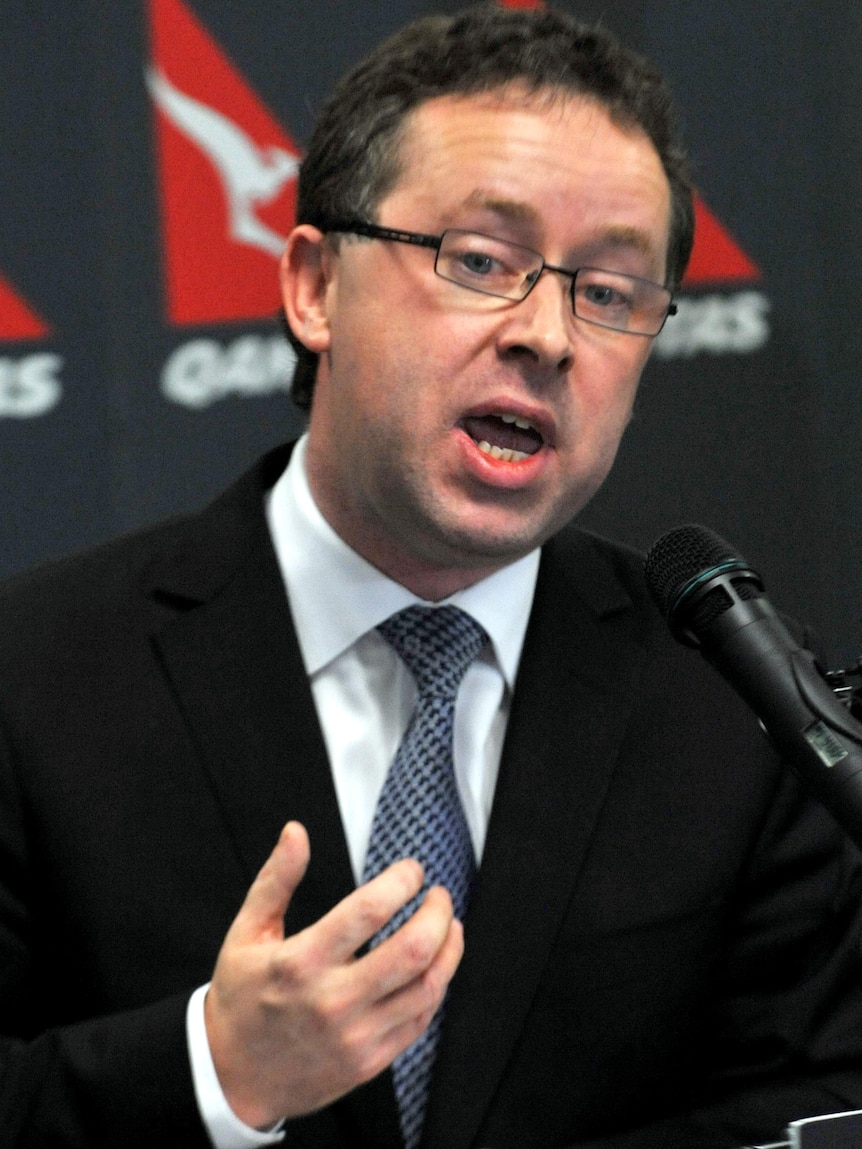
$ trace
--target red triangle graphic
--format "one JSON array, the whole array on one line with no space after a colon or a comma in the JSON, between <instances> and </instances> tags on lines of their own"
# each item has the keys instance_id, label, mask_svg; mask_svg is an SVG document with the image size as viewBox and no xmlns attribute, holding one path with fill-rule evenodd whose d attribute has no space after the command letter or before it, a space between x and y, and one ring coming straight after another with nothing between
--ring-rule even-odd
<instances>
[{"instance_id":1,"label":"red triangle graphic","mask_svg":"<svg viewBox=\"0 0 862 1149\"><path fill-rule=\"evenodd\" d=\"M695 237L691 259L682 286L696 286L700 284L759 280L762 276L760 269L741 249L718 220L706 206L699 196L695 196Z\"/></svg>"},{"instance_id":2,"label":"red triangle graphic","mask_svg":"<svg viewBox=\"0 0 862 1149\"><path fill-rule=\"evenodd\" d=\"M38 339L43 338L50 333L50 328L15 292L7 281L0 275L0 340L9 341Z\"/></svg>"},{"instance_id":3,"label":"red triangle graphic","mask_svg":"<svg viewBox=\"0 0 862 1149\"><path fill-rule=\"evenodd\" d=\"M279 307L277 262L283 242L294 222L296 171L301 152L182 0L149 0L153 64L147 77L154 104L168 316L176 324L196 324L271 317Z\"/></svg>"}]
</instances>

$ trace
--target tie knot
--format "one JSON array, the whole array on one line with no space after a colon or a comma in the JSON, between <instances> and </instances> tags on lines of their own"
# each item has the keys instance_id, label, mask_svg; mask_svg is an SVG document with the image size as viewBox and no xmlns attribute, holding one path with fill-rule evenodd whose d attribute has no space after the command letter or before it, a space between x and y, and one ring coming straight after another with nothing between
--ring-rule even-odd
<instances>
[{"instance_id":1,"label":"tie knot","mask_svg":"<svg viewBox=\"0 0 862 1149\"><path fill-rule=\"evenodd\" d=\"M429 607L414 605L394 615L379 625L378 630L393 647L414 676L420 695L435 694L454 699L463 676L489 638L482 626L468 614L455 606Z\"/></svg>"}]
</instances>

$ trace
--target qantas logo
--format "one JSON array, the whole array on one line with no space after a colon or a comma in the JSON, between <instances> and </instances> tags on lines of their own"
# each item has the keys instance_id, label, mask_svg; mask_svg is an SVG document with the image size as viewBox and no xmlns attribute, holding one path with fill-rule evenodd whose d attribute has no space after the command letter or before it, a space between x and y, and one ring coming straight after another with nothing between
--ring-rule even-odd
<instances>
[{"instance_id":1,"label":"qantas logo","mask_svg":"<svg viewBox=\"0 0 862 1149\"><path fill-rule=\"evenodd\" d=\"M164 276L167 319L177 327L270 319L279 309L276 265L293 222L300 150L182 0L148 0L152 53L145 80L153 103L164 260ZM768 299L757 287L761 272L698 197L694 252L675 315L656 342L656 353L663 358L687 357L700 353L752 352L768 341ZM244 335L235 340L197 339L178 348L165 365L161 386L167 397L186 406L201 407L232 394L257 395L289 389L294 354L280 336ZM536 0L499 0L510 8L542 8Z\"/></svg>"},{"instance_id":2,"label":"qantas logo","mask_svg":"<svg viewBox=\"0 0 862 1149\"><path fill-rule=\"evenodd\" d=\"M56 406L62 395L62 385L59 375L63 362L59 355L49 352L33 352L17 356L0 355L0 418L30 418L44 415ZM0 342L25 343L43 340L50 332L48 325L15 291L6 279L0 276Z\"/></svg>"},{"instance_id":3,"label":"qantas logo","mask_svg":"<svg viewBox=\"0 0 862 1149\"><path fill-rule=\"evenodd\" d=\"M165 262L165 282L168 318L177 325L217 323L270 317L278 310L279 298L275 264L294 219L296 178L301 152L181 0L149 0L152 57L146 80L157 113L155 129Z\"/></svg>"},{"instance_id":4,"label":"qantas logo","mask_svg":"<svg viewBox=\"0 0 862 1149\"><path fill-rule=\"evenodd\" d=\"M232 240L254 246L278 258L283 251L286 237L266 225L256 213L259 206L271 202L278 197L288 181L296 178L299 162L298 157L278 145L260 149L251 137L224 115L181 92L162 74L151 68L148 74L148 87L158 107L182 133L207 156L218 172L227 206L227 232Z\"/></svg>"},{"instance_id":5,"label":"qantas logo","mask_svg":"<svg viewBox=\"0 0 862 1149\"><path fill-rule=\"evenodd\" d=\"M751 354L765 346L770 336L769 315L771 308L769 297L758 287L763 277L760 269L737 244L699 196L695 196L695 239L691 259L677 299L677 314L669 320L655 344L655 356L665 359L690 358L698 354Z\"/></svg>"},{"instance_id":6,"label":"qantas logo","mask_svg":"<svg viewBox=\"0 0 862 1149\"><path fill-rule=\"evenodd\" d=\"M145 77L154 108L165 271L166 308L169 321L180 326L269 319L278 312L280 301L276 267L295 216L296 181L301 155L298 148L182 0L148 0L153 55ZM234 339L196 338L177 347L163 366L161 388L167 398L186 407L201 408L228 396L250 397L289 391L296 356L282 335L243 334Z\"/></svg>"}]
</instances>

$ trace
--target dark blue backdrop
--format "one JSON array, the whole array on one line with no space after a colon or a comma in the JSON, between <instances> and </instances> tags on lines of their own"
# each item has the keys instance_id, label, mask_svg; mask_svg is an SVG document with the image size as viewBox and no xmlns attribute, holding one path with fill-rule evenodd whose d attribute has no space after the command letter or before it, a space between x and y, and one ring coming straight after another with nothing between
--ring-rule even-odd
<instances>
[{"instance_id":1,"label":"dark blue backdrop","mask_svg":"<svg viewBox=\"0 0 862 1149\"><path fill-rule=\"evenodd\" d=\"M227 93L223 112L249 134L266 114L300 152L316 110L337 75L380 37L416 14L457 9L461 5L409 2L285 4L279 0L144 0L57 5L53 0L6 0L0 50L0 456L4 481L0 530L0 575L208 500L258 453L301 427L286 390L290 359L270 317L242 313L217 322L176 323L169 313L165 221L169 198L197 193L212 206L218 187L215 177L164 172L158 143L171 130L175 154L194 161L194 146L158 112L144 78L147 68L164 62L153 35L156 23L178 37L191 20L207 48L191 75L170 77L175 86ZM707 273L686 288L678 321L656 349L616 471L583 522L643 546L679 521L700 520L726 536L760 567L777 604L814 622L834 663L862 650L859 577L862 518L857 512L861 401L857 370L862 289L862 121L857 112L862 82L862 12L856 0L703 4L682 0L597 2L559 5L604 19L662 64L680 98L701 194L737 262L699 236ZM213 231L213 276L230 278L231 252ZM275 298L276 257L256 255L258 274L271 275ZM246 276L246 253L237 252L236 283Z\"/></svg>"}]
</instances>

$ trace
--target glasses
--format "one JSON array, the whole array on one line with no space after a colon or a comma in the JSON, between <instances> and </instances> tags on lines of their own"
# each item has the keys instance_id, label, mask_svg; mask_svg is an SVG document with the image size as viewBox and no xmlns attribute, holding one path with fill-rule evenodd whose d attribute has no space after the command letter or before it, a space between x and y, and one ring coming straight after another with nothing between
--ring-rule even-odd
<instances>
[{"instance_id":1,"label":"glasses","mask_svg":"<svg viewBox=\"0 0 862 1149\"><path fill-rule=\"evenodd\" d=\"M438 236L388 228L357 220L332 223L323 229L327 232L349 234L429 248L436 251L434 270L441 278L470 290L490 296L520 301L527 297L544 271L551 271L571 278L570 298L574 315L584 321L627 334L653 336L660 332L668 316L677 313L672 294L666 287L649 280L599 268L587 267L571 270L547 264L541 254L530 249L485 235L457 229L448 229Z\"/></svg>"}]
</instances>

